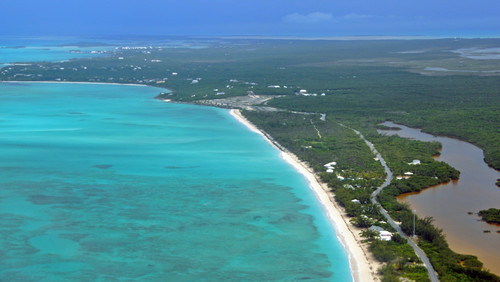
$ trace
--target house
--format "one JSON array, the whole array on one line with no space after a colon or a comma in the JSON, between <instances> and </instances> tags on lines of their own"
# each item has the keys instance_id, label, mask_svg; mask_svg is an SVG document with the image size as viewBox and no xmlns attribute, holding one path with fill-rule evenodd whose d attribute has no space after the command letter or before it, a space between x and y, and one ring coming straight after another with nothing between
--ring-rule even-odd
<instances>
[{"instance_id":1,"label":"house","mask_svg":"<svg viewBox=\"0 0 500 282\"><path fill-rule=\"evenodd\" d=\"M383 228L378 226L372 225L373 226L369 227L369 230L377 232L384 231L384 230Z\"/></svg>"},{"instance_id":2,"label":"house","mask_svg":"<svg viewBox=\"0 0 500 282\"><path fill-rule=\"evenodd\" d=\"M381 227L373 225L373 226L370 227L369 230L374 231L378 233L379 237L378 239L384 241L390 241L392 238L392 233L385 230Z\"/></svg>"},{"instance_id":3,"label":"house","mask_svg":"<svg viewBox=\"0 0 500 282\"><path fill-rule=\"evenodd\" d=\"M392 233L389 232L384 230L384 231L379 232L379 240L386 241L390 241L392 238Z\"/></svg>"},{"instance_id":4,"label":"house","mask_svg":"<svg viewBox=\"0 0 500 282\"><path fill-rule=\"evenodd\" d=\"M324 166L328 168L336 165L338 163L334 162L331 162L324 165Z\"/></svg>"},{"instance_id":5,"label":"house","mask_svg":"<svg viewBox=\"0 0 500 282\"><path fill-rule=\"evenodd\" d=\"M332 173L335 171L333 169L329 168L325 171L328 173Z\"/></svg>"},{"instance_id":6,"label":"house","mask_svg":"<svg viewBox=\"0 0 500 282\"><path fill-rule=\"evenodd\" d=\"M407 164L411 165L420 165L421 163L421 161L416 159L417 160L414 160L410 163Z\"/></svg>"}]
</instances>

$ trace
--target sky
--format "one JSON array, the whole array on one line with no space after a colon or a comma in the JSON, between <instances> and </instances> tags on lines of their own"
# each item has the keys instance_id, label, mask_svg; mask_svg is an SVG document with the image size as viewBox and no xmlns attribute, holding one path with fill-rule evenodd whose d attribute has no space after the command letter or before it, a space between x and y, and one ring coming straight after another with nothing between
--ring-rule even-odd
<instances>
[{"instance_id":1,"label":"sky","mask_svg":"<svg viewBox=\"0 0 500 282\"><path fill-rule=\"evenodd\" d=\"M33 36L116 35L194 35L209 36L214 35L233 36L303 36L307 37L330 36L494 36L500 37L500 1L496 0L293 0L46 0L0 0L0 36L29 35Z\"/></svg>"}]
</instances>

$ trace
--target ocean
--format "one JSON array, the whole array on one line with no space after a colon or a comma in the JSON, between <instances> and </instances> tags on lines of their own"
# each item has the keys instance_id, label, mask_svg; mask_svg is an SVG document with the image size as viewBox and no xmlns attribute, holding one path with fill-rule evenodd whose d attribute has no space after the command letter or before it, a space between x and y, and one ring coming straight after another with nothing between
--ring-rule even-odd
<instances>
[{"instance_id":1,"label":"ocean","mask_svg":"<svg viewBox=\"0 0 500 282\"><path fill-rule=\"evenodd\" d=\"M53 62L54 61L64 61L77 58L89 58L99 56L103 56L103 54L93 53L91 52L111 51L115 48L111 45L107 46L84 47L80 46L74 46L74 42L79 42L79 39L73 38L62 39L48 38L30 39L11 37L13 38L0 38L0 68L16 63L29 63L43 61Z\"/></svg>"},{"instance_id":2,"label":"ocean","mask_svg":"<svg viewBox=\"0 0 500 282\"><path fill-rule=\"evenodd\" d=\"M234 119L227 110L200 106L166 103L152 98L166 90L149 87L114 85L38 83L0 83L0 243L0 281L137 280L156 281L283 280L352 281L346 251L337 239L325 214L303 176L280 158L278 150Z\"/></svg>"}]
</instances>

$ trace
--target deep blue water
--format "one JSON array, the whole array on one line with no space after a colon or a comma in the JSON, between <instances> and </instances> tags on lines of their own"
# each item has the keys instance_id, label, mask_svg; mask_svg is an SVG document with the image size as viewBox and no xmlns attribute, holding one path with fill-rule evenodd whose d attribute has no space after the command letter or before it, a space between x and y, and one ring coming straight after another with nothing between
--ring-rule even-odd
<instances>
[{"instance_id":1,"label":"deep blue water","mask_svg":"<svg viewBox=\"0 0 500 282\"><path fill-rule=\"evenodd\" d=\"M109 85L2 83L0 87L0 243L0 281L47 281L132 279L153 281L234 280L296 280L301 279L351 281L346 253L337 240L329 223L303 177L278 157L280 152L232 118L227 110L192 105L170 104L153 99L162 89L144 87Z\"/></svg>"}]
</instances>

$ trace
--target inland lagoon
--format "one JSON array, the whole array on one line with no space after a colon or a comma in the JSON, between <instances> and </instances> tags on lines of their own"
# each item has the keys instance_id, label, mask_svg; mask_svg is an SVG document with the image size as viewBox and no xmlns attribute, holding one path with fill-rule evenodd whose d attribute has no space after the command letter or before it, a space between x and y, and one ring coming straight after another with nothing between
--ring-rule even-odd
<instances>
[{"instance_id":1,"label":"inland lagoon","mask_svg":"<svg viewBox=\"0 0 500 282\"><path fill-rule=\"evenodd\" d=\"M500 178L500 172L488 167L484 160L483 150L469 143L451 138L431 135L412 128L386 121L383 125L400 128L400 130L379 130L382 134L393 135L398 135L402 137L423 141L439 141L442 145L441 154L434 159L438 161L444 161L460 171L460 177L458 181L454 181L426 189L418 193L407 193L398 197L399 201L408 202L420 217L431 216L435 219L436 226L443 229L451 249L459 253L476 255L492 273L500 274L500 268L498 263L500 259L500 235L495 231L500 230L499 226L481 221L477 214L481 210L499 207L500 199L500 189L495 185L496 179ZM491 230L485 233L484 230Z\"/></svg>"},{"instance_id":2,"label":"inland lagoon","mask_svg":"<svg viewBox=\"0 0 500 282\"><path fill-rule=\"evenodd\" d=\"M127 279L160 280L287 280L312 279L318 281L352 281L346 250L336 238L333 228L303 176L281 159L278 150L233 118L227 110L200 106L165 103L152 98L165 89L138 86L47 83L0 83L0 215L2 219L0 230L0 280L49 281Z\"/></svg>"}]
</instances>

